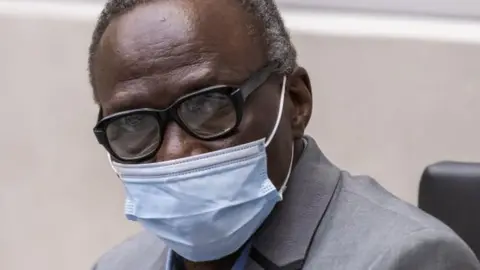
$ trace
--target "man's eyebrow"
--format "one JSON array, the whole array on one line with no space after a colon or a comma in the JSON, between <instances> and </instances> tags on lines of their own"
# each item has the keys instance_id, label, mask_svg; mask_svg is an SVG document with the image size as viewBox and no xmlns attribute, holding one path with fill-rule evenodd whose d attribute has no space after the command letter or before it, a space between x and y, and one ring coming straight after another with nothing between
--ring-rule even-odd
<instances>
[{"instance_id":1,"label":"man's eyebrow","mask_svg":"<svg viewBox=\"0 0 480 270\"><path fill-rule=\"evenodd\" d=\"M109 100L102 109L103 109L103 115L104 117L110 115L121 112L131 110L137 109L141 108L138 105L142 103L146 99L141 97L136 94L132 94L124 93L126 94L116 95Z\"/></svg>"},{"instance_id":2,"label":"man's eyebrow","mask_svg":"<svg viewBox=\"0 0 480 270\"><path fill-rule=\"evenodd\" d=\"M209 87L220 85L239 86L243 83L246 78L242 78L239 72L232 69L224 68L213 72L213 69L209 69L203 72L193 72L188 74L184 82L179 84L178 89L172 92L178 93L175 99L177 99L184 95L194 92L202 90Z\"/></svg>"},{"instance_id":3,"label":"man's eyebrow","mask_svg":"<svg viewBox=\"0 0 480 270\"><path fill-rule=\"evenodd\" d=\"M109 115L120 112L125 111L142 108L147 108L162 109L166 108L182 97L191 93L202 90L209 87L217 85L224 85L239 86L242 82L242 80L234 79L231 72L224 72L222 76L218 77L219 73L209 72L206 75L195 80L189 80L176 86L176 89L164 90L166 95L168 95L168 99L159 100L160 93L162 90L159 84L152 81L146 83L145 81L154 78L151 76L140 78L118 83L114 89L115 95L113 95L104 108L104 114ZM156 100L152 101L152 96L156 96L154 92L157 92L157 96Z\"/></svg>"}]
</instances>

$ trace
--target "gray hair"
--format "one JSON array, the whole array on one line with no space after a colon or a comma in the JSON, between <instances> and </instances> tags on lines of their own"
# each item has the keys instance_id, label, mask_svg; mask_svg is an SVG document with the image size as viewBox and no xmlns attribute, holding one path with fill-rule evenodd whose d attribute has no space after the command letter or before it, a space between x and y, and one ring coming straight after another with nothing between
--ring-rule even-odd
<instances>
[{"instance_id":1,"label":"gray hair","mask_svg":"<svg viewBox=\"0 0 480 270\"><path fill-rule=\"evenodd\" d=\"M248 13L252 14L261 24L264 35L263 38L267 47L267 58L269 62L279 62L279 72L286 75L291 74L296 66L297 54L281 16L274 0L231 0L234 1L240 1L242 5ZM94 86L94 81L92 69L94 57L99 43L106 29L114 17L129 11L138 5L154 1L155 0L108 0L98 19L92 38L91 44L89 50L89 77L93 88Z\"/></svg>"}]
</instances>

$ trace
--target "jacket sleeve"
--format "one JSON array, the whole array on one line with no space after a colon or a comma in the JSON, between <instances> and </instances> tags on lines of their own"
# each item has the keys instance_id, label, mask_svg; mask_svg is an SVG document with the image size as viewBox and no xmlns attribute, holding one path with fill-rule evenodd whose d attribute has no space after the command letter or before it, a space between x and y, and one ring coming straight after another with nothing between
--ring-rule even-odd
<instances>
[{"instance_id":1,"label":"jacket sleeve","mask_svg":"<svg viewBox=\"0 0 480 270\"><path fill-rule=\"evenodd\" d=\"M426 229L413 233L390 246L372 265L371 270L461 270L480 270L480 263L468 246L456 235L452 232L437 230Z\"/></svg>"}]
</instances>

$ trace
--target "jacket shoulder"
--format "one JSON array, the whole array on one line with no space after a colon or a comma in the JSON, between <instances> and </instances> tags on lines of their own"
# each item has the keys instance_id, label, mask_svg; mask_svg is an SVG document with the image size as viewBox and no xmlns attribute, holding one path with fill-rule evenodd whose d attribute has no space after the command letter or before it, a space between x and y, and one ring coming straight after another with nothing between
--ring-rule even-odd
<instances>
[{"instance_id":1,"label":"jacket shoulder","mask_svg":"<svg viewBox=\"0 0 480 270\"><path fill-rule=\"evenodd\" d=\"M433 229L424 229L410 234L410 235L394 243L380 255L371 269L384 269L407 270L415 269L430 270L455 270L459 269L466 270L480 270L480 265L474 254L464 242L459 239L456 235L442 231Z\"/></svg>"},{"instance_id":2,"label":"jacket shoulder","mask_svg":"<svg viewBox=\"0 0 480 270\"><path fill-rule=\"evenodd\" d=\"M387 250L391 252L383 258L398 259L408 257L419 249L428 249L436 245L444 247L446 251L456 253L459 258L463 258L471 262L476 262L472 252L468 247L454 232L440 221L412 205L399 199L387 191L374 180L367 176L353 176L346 172L342 173L339 187L326 214L317 231L311 247L307 264L312 267L307 269L317 269L321 266L331 269L378 269L371 268L374 263L379 262ZM382 269L398 269L386 267ZM479 269L468 267L464 269ZM409 245L414 242L417 245Z\"/></svg>"},{"instance_id":3,"label":"jacket shoulder","mask_svg":"<svg viewBox=\"0 0 480 270\"><path fill-rule=\"evenodd\" d=\"M388 191L372 178L367 176L353 176L346 172L342 172L342 185L337 204L338 210L347 212L352 210L357 211L364 211L371 210L365 213L370 215L371 225L380 226L376 229L383 229L388 232L394 229L409 234L410 232L425 229L435 229L449 233L453 233L453 231L437 219L411 204L400 199ZM357 207L351 207L354 201Z\"/></svg>"},{"instance_id":4,"label":"jacket shoulder","mask_svg":"<svg viewBox=\"0 0 480 270\"><path fill-rule=\"evenodd\" d=\"M159 270L164 269L166 258L166 250L162 241L155 236L147 232L141 232L113 248L102 256L99 259L93 268L93 270L136 270L140 269L145 270Z\"/></svg>"}]
</instances>

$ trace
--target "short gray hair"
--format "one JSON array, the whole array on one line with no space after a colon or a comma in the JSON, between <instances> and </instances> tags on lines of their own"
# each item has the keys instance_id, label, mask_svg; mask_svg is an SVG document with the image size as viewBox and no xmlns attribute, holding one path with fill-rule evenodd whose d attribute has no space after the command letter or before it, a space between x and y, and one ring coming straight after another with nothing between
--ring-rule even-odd
<instances>
[{"instance_id":1,"label":"short gray hair","mask_svg":"<svg viewBox=\"0 0 480 270\"><path fill-rule=\"evenodd\" d=\"M252 14L261 24L264 35L263 36L267 49L268 62L279 62L279 72L286 75L291 74L296 66L297 54L276 4L273 0L231 0L234 1L240 1L242 5L248 13ZM95 55L99 43L106 29L114 17L129 11L138 5L145 3L151 2L156 0L108 0L104 8L101 13L96 25L89 50L89 76L93 88L94 82L92 68Z\"/></svg>"}]
</instances>

